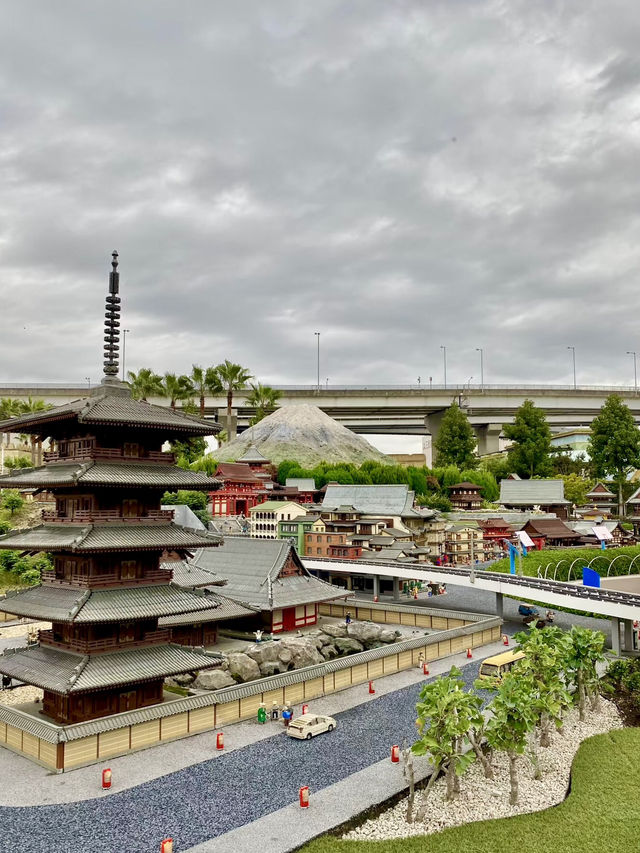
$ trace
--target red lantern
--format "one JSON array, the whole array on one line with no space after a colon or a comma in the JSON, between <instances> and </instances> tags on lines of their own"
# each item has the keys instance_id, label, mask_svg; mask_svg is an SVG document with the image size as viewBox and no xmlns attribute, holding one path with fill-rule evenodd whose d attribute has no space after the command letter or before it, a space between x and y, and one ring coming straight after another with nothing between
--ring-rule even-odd
<instances>
[{"instance_id":1,"label":"red lantern","mask_svg":"<svg viewBox=\"0 0 640 853\"><path fill-rule=\"evenodd\" d=\"M468 659L472 658L472 655L471 648L467 648L467 652L466 656Z\"/></svg>"},{"instance_id":2,"label":"red lantern","mask_svg":"<svg viewBox=\"0 0 640 853\"><path fill-rule=\"evenodd\" d=\"M302 715L304 715L308 713L308 708L309 708L308 704L303 704L302 707Z\"/></svg>"},{"instance_id":3,"label":"red lantern","mask_svg":"<svg viewBox=\"0 0 640 853\"><path fill-rule=\"evenodd\" d=\"M223 750L224 748L224 737L223 732L219 732L218 734L217 732L216 743L216 749L219 750Z\"/></svg>"},{"instance_id":4,"label":"red lantern","mask_svg":"<svg viewBox=\"0 0 640 853\"><path fill-rule=\"evenodd\" d=\"M374 684L373 681L369 681L368 686L368 693L371 694L375 694Z\"/></svg>"},{"instance_id":5,"label":"red lantern","mask_svg":"<svg viewBox=\"0 0 640 853\"><path fill-rule=\"evenodd\" d=\"M112 782L112 772L110 768L107 768L102 770L102 789L110 789Z\"/></svg>"},{"instance_id":6,"label":"red lantern","mask_svg":"<svg viewBox=\"0 0 640 853\"><path fill-rule=\"evenodd\" d=\"M161 843L161 853L173 853L173 838L166 838Z\"/></svg>"},{"instance_id":7,"label":"red lantern","mask_svg":"<svg viewBox=\"0 0 640 853\"><path fill-rule=\"evenodd\" d=\"M423 675L429 675L429 668L427 662L425 661L422 666L423 670Z\"/></svg>"},{"instance_id":8,"label":"red lantern","mask_svg":"<svg viewBox=\"0 0 640 853\"><path fill-rule=\"evenodd\" d=\"M391 759L392 763L398 763L399 761L399 746L397 745L393 745L391 749Z\"/></svg>"},{"instance_id":9,"label":"red lantern","mask_svg":"<svg viewBox=\"0 0 640 853\"><path fill-rule=\"evenodd\" d=\"M299 789L299 800L301 808L309 808L309 786L304 786Z\"/></svg>"}]
</instances>

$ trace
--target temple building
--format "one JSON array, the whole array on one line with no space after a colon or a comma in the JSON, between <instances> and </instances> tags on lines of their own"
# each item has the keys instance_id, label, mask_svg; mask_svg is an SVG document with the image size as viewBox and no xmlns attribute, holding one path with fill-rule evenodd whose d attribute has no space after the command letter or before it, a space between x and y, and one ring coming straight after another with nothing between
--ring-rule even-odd
<instances>
[{"instance_id":1,"label":"temple building","mask_svg":"<svg viewBox=\"0 0 640 853\"><path fill-rule=\"evenodd\" d=\"M26 648L6 649L0 656L0 674L43 689L42 715L58 724L70 724L163 702L163 684L165 677L210 667L215 660L203 650L173 643L168 618L182 616L195 623L200 615L225 605L221 599L172 583L172 566L161 561L167 552L182 558L221 544L219 535L175 525L172 510L161 510L161 497L166 490L212 490L212 478L174 466L174 454L162 451L163 443L216 433L218 426L167 408L132 399L129 387L117 379L120 301L117 255L114 251L106 308L104 379L87 397L46 411L0 422L0 432L15 432L49 440L51 448L42 467L22 469L0 477L0 488L48 490L55 500L55 509L43 512L42 524L28 530L12 530L0 539L0 547L25 553L50 552L54 568L44 572L40 584L7 596L6 607L15 615L51 622L51 630L40 631L38 642Z\"/></svg>"},{"instance_id":2,"label":"temple building","mask_svg":"<svg viewBox=\"0 0 640 853\"><path fill-rule=\"evenodd\" d=\"M220 488L209 495L212 503L212 515L216 517L241 515L247 517L251 508L266 499L258 494L264 489L264 480L256 475L248 464L224 462L219 464L214 476L216 481L220 482Z\"/></svg>"}]
</instances>

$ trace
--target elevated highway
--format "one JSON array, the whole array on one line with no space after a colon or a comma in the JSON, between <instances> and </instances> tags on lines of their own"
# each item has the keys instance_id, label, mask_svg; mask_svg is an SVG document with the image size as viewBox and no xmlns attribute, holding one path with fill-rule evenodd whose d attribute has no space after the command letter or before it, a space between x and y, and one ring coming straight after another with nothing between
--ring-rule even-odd
<instances>
[{"instance_id":1,"label":"elevated highway","mask_svg":"<svg viewBox=\"0 0 640 853\"><path fill-rule=\"evenodd\" d=\"M334 576L360 576L373 578L374 595L379 595L381 577L394 579L394 597L397 601L400 596L400 581L411 580L481 589L496 593L496 613L502 617L503 594L537 602L550 607L561 607L605 616L613 620L614 651L621 622L624 626L625 650L633 651L631 632L632 623L640 618L640 595L608 589L589 587L578 584L532 577L423 564L401 565L391 562L385 563L362 560L353 561L323 558L303 557L303 563L309 570L327 572Z\"/></svg>"},{"instance_id":2,"label":"elevated highway","mask_svg":"<svg viewBox=\"0 0 640 853\"><path fill-rule=\"evenodd\" d=\"M481 454L498 450L498 438L503 424L512 422L515 412L525 399L531 399L545 414L553 428L589 425L610 394L618 394L630 408L636 420L640 425L640 395L633 386L590 386L536 385L467 385L461 386L414 385L410 386L345 385L341 386L276 386L283 394L280 405L311 404L319 407L329 415L355 432L365 434L437 434L443 414L453 401L458 402L465 410L477 433ZM58 406L88 392L88 383L54 384L0 383L0 397L12 397L26 400L30 396ZM239 391L234 394L233 419L239 431L246 429L254 410L247 405L247 391ZM205 416L226 422L226 398L220 396L205 398ZM150 399L153 403L166 404L162 399Z\"/></svg>"}]
</instances>

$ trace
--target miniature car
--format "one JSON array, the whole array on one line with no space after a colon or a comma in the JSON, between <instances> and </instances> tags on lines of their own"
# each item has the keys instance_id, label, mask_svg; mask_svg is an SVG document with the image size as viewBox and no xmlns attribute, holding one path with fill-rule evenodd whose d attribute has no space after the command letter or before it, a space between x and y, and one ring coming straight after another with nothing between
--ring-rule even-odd
<instances>
[{"instance_id":1,"label":"miniature car","mask_svg":"<svg viewBox=\"0 0 640 853\"><path fill-rule=\"evenodd\" d=\"M291 721L286 730L288 735L300 739L305 739L309 740L316 735L325 732L330 732L335 728L337 724L335 719L329 716L324 716L312 714L306 714Z\"/></svg>"},{"instance_id":2,"label":"miniature car","mask_svg":"<svg viewBox=\"0 0 640 853\"><path fill-rule=\"evenodd\" d=\"M540 613L537 608L532 606L521 604L518 608L518 613L523 616L536 616Z\"/></svg>"}]
</instances>

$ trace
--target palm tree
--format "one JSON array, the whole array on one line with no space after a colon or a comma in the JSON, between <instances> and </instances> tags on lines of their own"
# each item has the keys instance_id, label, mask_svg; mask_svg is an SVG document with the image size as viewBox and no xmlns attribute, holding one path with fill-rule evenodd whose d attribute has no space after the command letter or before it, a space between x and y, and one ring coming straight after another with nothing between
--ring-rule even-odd
<instances>
[{"instance_id":1,"label":"palm tree","mask_svg":"<svg viewBox=\"0 0 640 853\"><path fill-rule=\"evenodd\" d=\"M147 401L148 396L154 396L159 397L164 396L164 391L161 377L148 368L141 368L137 374L131 370L127 372L128 379L127 383L131 389L133 398L138 400Z\"/></svg>"},{"instance_id":2,"label":"palm tree","mask_svg":"<svg viewBox=\"0 0 640 853\"><path fill-rule=\"evenodd\" d=\"M255 413L249 422L252 426L257 423L275 410L277 402L282 396L282 392L265 385L251 383L251 392L247 398L247 404L255 409Z\"/></svg>"},{"instance_id":3,"label":"palm tree","mask_svg":"<svg viewBox=\"0 0 640 853\"><path fill-rule=\"evenodd\" d=\"M22 405L22 401L14 398L2 398L0 401L0 420L9 419L18 416L23 412ZM11 433L7 432L5 436L5 443L7 447L9 446Z\"/></svg>"},{"instance_id":4,"label":"palm tree","mask_svg":"<svg viewBox=\"0 0 640 853\"><path fill-rule=\"evenodd\" d=\"M21 414L35 414L41 412L48 411L54 407L50 404L46 403L42 400L34 400L28 396L28 400L20 403ZM42 461L42 440L34 434L30 434L31 452L31 463L35 468L36 462L36 455L40 465Z\"/></svg>"},{"instance_id":5,"label":"palm tree","mask_svg":"<svg viewBox=\"0 0 640 853\"><path fill-rule=\"evenodd\" d=\"M195 390L188 376L184 375L177 376L171 373L165 373L162 383L162 396L170 398L170 406L174 411L176 407L177 400L185 400L193 396Z\"/></svg>"},{"instance_id":6,"label":"palm tree","mask_svg":"<svg viewBox=\"0 0 640 853\"><path fill-rule=\"evenodd\" d=\"M214 396L224 392L216 367L203 368L196 365L192 365L192 372L190 378L196 394L199 396L200 407L199 411L201 419L204 419L205 409L205 397L207 393Z\"/></svg>"},{"instance_id":7,"label":"palm tree","mask_svg":"<svg viewBox=\"0 0 640 853\"><path fill-rule=\"evenodd\" d=\"M227 397L227 431L230 442L235 437L236 431L231 422L232 413L233 395L234 391L245 389L248 381L252 376L247 369L238 364L234 364L226 360L216 368L219 377Z\"/></svg>"}]
</instances>

